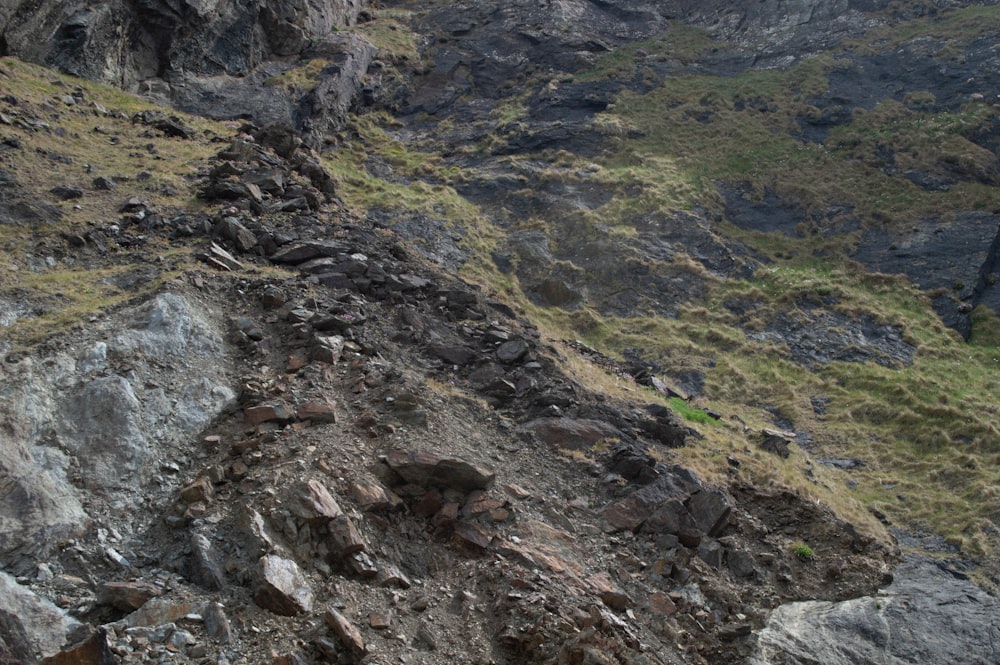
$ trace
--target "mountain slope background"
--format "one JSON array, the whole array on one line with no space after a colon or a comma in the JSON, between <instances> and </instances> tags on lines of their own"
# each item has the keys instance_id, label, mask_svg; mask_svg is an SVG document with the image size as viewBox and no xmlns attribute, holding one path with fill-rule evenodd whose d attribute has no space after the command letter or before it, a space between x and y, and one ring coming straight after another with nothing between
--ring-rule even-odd
<instances>
[{"instance_id":1,"label":"mountain slope background","mask_svg":"<svg viewBox=\"0 0 1000 665\"><path fill-rule=\"evenodd\" d=\"M228 643L186 625L174 657L306 659L436 658L433 648L472 662L675 662L790 659L796 642L758 638L772 608L794 599L838 601L875 592L901 552L942 561L951 576L997 586L997 256L997 9L993 4L915 2L609 3L238 3L216 2L5 3L0 12L3 98L0 109L7 413L4 569L87 625L109 626L135 607L108 599L107 583L152 584L178 608L201 606L207 591L247 622ZM499 473L489 488L414 480L387 464L400 449L431 451ZM369 563L337 550L339 516L299 510L287 468L332 488L368 546ZM306 611L300 599L268 600L269 555L299 567L281 570L324 599ZM61 649L66 627L45 640L6 629L9 658L28 662ZM979 617L984 643L905 657L982 663L996 622ZM121 658L155 657L157 640L122 629L103 639ZM365 626L364 651L327 615L332 637L321 637L324 602ZM338 417L254 411L315 401L337 403ZM373 510L355 483L401 495ZM119 512L139 505L142 518L130 525ZM107 552L128 548L127 569ZM134 97L53 70L122 88Z\"/></svg>"}]
</instances>

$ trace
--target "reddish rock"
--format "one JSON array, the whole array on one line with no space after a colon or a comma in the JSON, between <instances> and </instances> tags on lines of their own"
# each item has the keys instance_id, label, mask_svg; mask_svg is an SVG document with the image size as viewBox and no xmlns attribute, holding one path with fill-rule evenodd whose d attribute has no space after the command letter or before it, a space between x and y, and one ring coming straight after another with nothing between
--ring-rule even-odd
<instances>
[{"instance_id":1,"label":"reddish rock","mask_svg":"<svg viewBox=\"0 0 1000 665\"><path fill-rule=\"evenodd\" d=\"M256 425L268 422L289 422L295 419L294 414L288 405L282 402L276 402L271 404L265 404L246 407L244 410L244 422L249 425Z\"/></svg>"},{"instance_id":2,"label":"reddish rock","mask_svg":"<svg viewBox=\"0 0 1000 665\"><path fill-rule=\"evenodd\" d=\"M633 604L631 599L626 592L612 582L609 576L605 573L598 573L587 578L586 582L590 586L591 592L600 597L603 603L612 609L619 611L623 611L628 607Z\"/></svg>"},{"instance_id":3,"label":"reddish rock","mask_svg":"<svg viewBox=\"0 0 1000 665\"><path fill-rule=\"evenodd\" d=\"M335 405L331 400L325 399L313 399L302 403L297 408L297 417L301 420L309 420L316 423L336 423L338 418Z\"/></svg>"},{"instance_id":4,"label":"reddish rock","mask_svg":"<svg viewBox=\"0 0 1000 665\"><path fill-rule=\"evenodd\" d=\"M325 619L328 626L340 640L341 644L356 656L361 656L365 654L367 650L361 634L354 625L335 609L329 608L325 614Z\"/></svg>"},{"instance_id":5,"label":"reddish rock","mask_svg":"<svg viewBox=\"0 0 1000 665\"><path fill-rule=\"evenodd\" d=\"M292 494L289 503L290 510L298 517L314 524L327 522L341 516L343 512L338 504L323 484L317 480L313 479L295 486L291 490Z\"/></svg>"},{"instance_id":6,"label":"reddish rock","mask_svg":"<svg viewBox=\"0 0 1000 665\"><path fill-rule=\"evenodd\" d=\"M492 546L493 534L481 525L475 523L462 521L455 524L454 533L456 539L465 544L472 545L478 548L488 549Z\"/></svg>"},{"instance_id":7,"label":"reddish rock","mask_svg":"<svg viewBox=\"0 0 1000 665\"><path fill-rule=\"evenodd\" d=\"M661 592L655 592L649 596L646 609L655 616L662 617L666 617L671 616L676 613L677 609L675 603L665 594Z\"/></svg>"},{"instance_id":8,"label":"reddish rock","mask_svg":"<svg viewBox=\"0 0 1000 665\"><path fill-rule=\"evenodd\" d=\"M411 582L409 578L396 567L392 565L385 565L378 570L377 577L377 581L379 585L384 587L395 586L404 589L410 588Z\"/></svg>"},{"instance_id":9,"label":"reddish rock","mask_svg":"<svg viewBox=\"0 0 1000 665\"><path fill-rule=\"evenodd\" d=\"M74 646L54 655L41 660L41 665L114 665L119 661L110 650L106 630L101 627L86 639ZM0 660L4 656L0 649Z\"/></svg>"}]
</instances>

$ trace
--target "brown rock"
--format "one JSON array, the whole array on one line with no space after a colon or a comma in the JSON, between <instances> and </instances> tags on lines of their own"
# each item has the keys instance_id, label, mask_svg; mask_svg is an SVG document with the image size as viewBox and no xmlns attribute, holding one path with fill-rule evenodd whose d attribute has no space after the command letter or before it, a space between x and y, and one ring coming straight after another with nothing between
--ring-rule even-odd
<instances>
[{"instance_id":1,"label":"brown rock","mask_svg":"<svg viewBox=\"0 0 1000 665\"><path fill-rule=\"evenodd\" d=\"M341 508L326 488L320 481L314 479L297 485L292 488L292 495L289 505L290 509L294 515L311 523L324 523L337 518L344 514Z\"/></svg>"},{"instance_id":2,"label":"brown rock","mask_svg":"<svg viewBox=\"0 0 1000 665\"><path fill-rule=\"evenodd\" d=\"M360 533L350 518L345 515L340 515L329 523L328 527L333 548L341 557L345 558L355 553L366 550L366 545Z\"/></svg>"},{"instance_id":3,"label":"brown rock","mask_svg":"<svg viewBox=\"0 0 1000 665\"><path fill-rule=\"evenodd\" d=\"M647 610L656 616L663 617L671 616L676 613L677 609L675 603L665 594L661 592L655 592L649 596L647 604Z\"/></svg>"},{"instance_id":4,"label":"brown rock","mask_svg":"<svg viewBox=\"0 0 1000 665\"><path fill-rule=\"evenodd\" d=\"M489 488L495 480L495 472L474 465L459 459L446 457L426 451L411 451L396 449L388 454L386 461L390 468L406 481L423 486L453 489L463 492Z\"/></svg>"},{"instance_id":5,"label":"brown rock","mask_svg":"<svg viewBox=\"0 0 1000 665\"><path fill-rule=\"evenodd\" d=\"M605 573L598 573L587 578L587 582L591 588L592 592L599 596L604 604L617 611L623 611L628 607L633 604L631 599L626 592L612 582L609 576Z\"/></svg>"},{"instance_id":6,"label":"brown rock","mask_svg":"<svg viewBox=\"0 0 1000 665\"><path fill-rule=\"evenodd\" d=\"M201 476L184 486L180 492L180 496L181 500L188 504L199 503L209 503L214 495L214 491L209 478L205 476Z\"/></svg>"},{"instance_id":7,"label":"brown rock","mask_svg":"<svg viewBox=\"0 0 1000 665\"><path fill-rule=\"evenodd\" d=\"M367 650L362 637L360 633L354 625L335 609L329 607L325 614L325 619L328 626L338 638L342 644L356 656L360 656L365 654Z\"/></svg>"},{"instance_id":8,"label":"brown rock","mask_svg":"<svg viewBox=\"0 0 1000 665\"><path fill-rule=\"evenodd\" d=\"M293 616L310 612L313 606L313 594L308 582L297 565L293 561L274 555L265 555L258 562L256 584L253 597L256 604L277 614L288 616Z\"/></svg>"},{"instance_id":9,"label":"brown rock","mask_svg":"<svg viewBox=\"0 0 1000 665\"><path fill-rule=\"evenodd\" d=\"M162 594L163 590L152 584L144 582L108 582L101 585L99 596L101 602L110 605L123 612L131 612L138 609L151 599Z\"/></svg>"},{"instance_id":10,"label":"brown rock","mask_svg":"<svg viewBox=\"0 0 1000 665\"><path fill-rule=\"evenodd\" d=\"M294 420L295 416L289 406L282 402L277 402L272 404L268 404L246 407L244 410L244 422L249 425L257 425L266 422L289 422Z\"/></svg>"},{"instance_id":11,"label":"brown rock","mask_svg":"<svg viewBox=\"0 0 1000 665\"><path fill-rule=\"evenodd\" d=\"M339 362L342 356L345 344L344 338L339 335L326 336L320 335L314 336L310 350L310 358L316 361L332 364Z\"/></svg>"},{"instance_id":12,"label":"brown rock","mask_svg":"<svg viewBox=\"0 0 1000 665\"><path fill-rule=\"evenodd\" d=\"M388 612L373 612L369 614L369 624L371 628L379 630L385 630L391 627L391 614Z\"/></svg>"},{"instance_id":13,"label":"brown rock","mask_svg":"<svg viewBox=\"0 0 1000 665\"><path fill-rule=\"evenodd\" d=\"M380 568L377 574L377 581L379 585L384 587L395 586L404 589L410 588L411 582L409 578L395 566L388 564Z\"/></svg>"},{"instance_id":14,"label":"brown rock","mask_svg":"<svg viewBox=\"0 0 1000 665\"><path fill-rule=\"evenodd\" d=\"M373 479L360 479L351 484L350 489L361 510L365 512L380 512L398 509L402 506L402 499Z\"/></svg>"},{"instance_id":15,"label":"brown rock","mask_svg":"<svg viewBox=\"0 0 1000 665\"><path fill-rule=\"evenodd\" d=\"M523 427L532 432L543 442L553 446L576 450L588 449L600 441L613 438L622 438L623 434L618 429L606 422L597 420L559 417L555 418L539 418L528 423Z\"/></svg>"},{"instance_id":16,"label":"brown rock","mask_svg":"<svg viewBox=\"0 0 1000 665\"><path fill-rule=\"evenodd\" d=\"M482 549L488 549L492 546L493 534L481 525L471 522L461 521L455 524L454 536L461 542Z\"/></svg>"},{"instance_id":17,"label":"brown rock","mask_svg":"<svg viewBox=\"0 0 1000 665\"><path fill-rule=\"evenodd\" d=\"M308 420L318 423L337 423L337 416L335 404L330 399L312 399L304 402L297 407L297 417L301 420Z\"/></svg>"}]
</instances>

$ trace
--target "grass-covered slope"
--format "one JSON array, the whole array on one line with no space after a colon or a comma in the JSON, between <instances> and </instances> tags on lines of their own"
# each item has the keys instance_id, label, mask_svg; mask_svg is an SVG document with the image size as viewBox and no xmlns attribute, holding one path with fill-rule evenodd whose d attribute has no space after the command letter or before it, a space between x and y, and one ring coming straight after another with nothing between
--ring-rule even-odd
<instances>
[{"instance_id":1,"label":"grass-covered slope","mask_svg":"<svg viewBox=\"0 0 1000 665\"><path fill-rule=\"evenodd\" d=\"M677 454L707 474L792 485L864 521L879 516L904 529L941 535L956 549L982 563L995 582L1000 520L1000 435L996 423L1000 353L996 314L986 307L974 309L968 341L944 324L932 305L943 297L957 308L972 287L928 293L903 276L881 274L853 259L865 234L875 230L900 237L928 222L1000 210L994 135L999 113L989 75L955 78L979 56L1000 18L1000 8L968 7L881 27L830 52L801 60L786 69L712 75L710 67L691 67L714 50L726 49L697 28L676 24L661 37L610 52L590 70L552 80L540 73L493 105L481 141L446 145L462 114L443 119L436 134L409 132L397 119L358 118L338 156L347 202L363 209L417 208L452 228L470 257L464 273L513 300L554 339L574 337L618 358L648 362L667 376L699 376L698 402L724 413L723 422L698 424L705 441ZM508 233L539 232L555 244L590 234L624 246L637 237L637 220L692 212L709 221L720 241L748 248L757 266L752 279L721 275L686 255L647 259L648 270L699 277L699 291L671 306L672 315L641 307L631 316L615 315L584 299L565 308L540 305L514 270L500 271L492 260ZM591 130L604 136L601 153L580 155L568 150L509 155L496 146L533 126L530 105L547 91L602 82L620 85L611 105L591 119ZM568 191L610 191L606 200L568 212L555 205L523 216L516 202L551 186ZM801 447L786 462L755 449L752 432L777 425L796 430ZM733 200L768 211L768 204L794 211L795 221L774 231L736 223ZM521 181L506 203L473 204L457 195L498 176ZM801 327L794 343L817 351L831 335L844 348L819 362L804 362L784 332ZM573 370L613 390L647 390L579 362ZM871 354L864 329L891 331L893 349ZM586 268L560 256L562 273L585 277ZM883 82L881 69L901 61L899 80ZM825 467L817 459L855 460L850 470ZM936 63L944 78L921 78L925 63ZM392 177L376 176L373 161L390 164ZM403 119L427 129L426 117Z\"/></svg>"}]
</instances>

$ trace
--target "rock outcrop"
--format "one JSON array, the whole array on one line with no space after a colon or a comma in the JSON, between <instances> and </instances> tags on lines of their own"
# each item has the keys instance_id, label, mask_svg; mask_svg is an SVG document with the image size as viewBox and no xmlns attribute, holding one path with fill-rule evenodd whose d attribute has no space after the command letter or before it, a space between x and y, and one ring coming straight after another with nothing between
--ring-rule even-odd
<instances>
[{"instance_id":1,"label":"rock outcrop","mask_svg":"<svg viewBox=\"0 0 1000 665\"><path fill-rule=\"evenodd\" d=\"M6 3L0 18L0 55L13 55L89 79L105 82L172 104L183 109L215 118L249 117L261 124L280 123L300 129L305 137L318 145L326 134L340 126L362 86L376 49L360 36L337 32L371 16L369 4L363 0L290 0L286 2L236 2L232 0L131 1L117 0L98 4L54 2ZM296 89L267 81L297 67L302 59L324 58L328 63L315 79Z\"/></svg>"}]
</instances>

